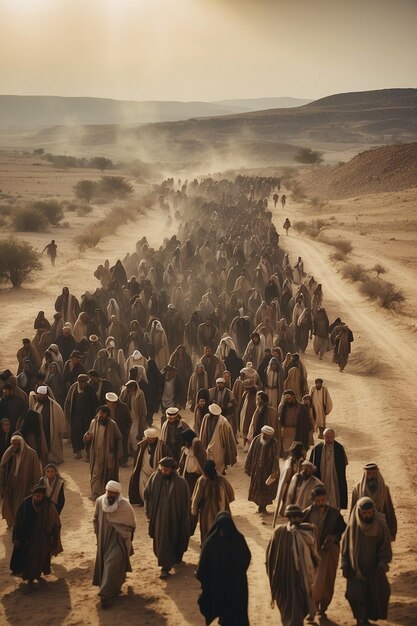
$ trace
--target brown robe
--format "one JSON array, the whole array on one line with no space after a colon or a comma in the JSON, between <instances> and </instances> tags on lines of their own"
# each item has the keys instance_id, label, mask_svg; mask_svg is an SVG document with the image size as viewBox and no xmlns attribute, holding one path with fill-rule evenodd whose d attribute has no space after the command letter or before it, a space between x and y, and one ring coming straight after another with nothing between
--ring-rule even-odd
<instances>
[{"instance_id":1,"label":"brown robe","mask_svg":"<svg viewBox=\"0 0 417 626\"><path fill-rule=\"evenodd\" d=\"M140 491L139 486L144 455L148 446L148 440L145 438L137 444L136 455L135 454L134 468L129 483L129 500L131 504L137 504L143 506L144 502L140 495ZM155 449L153 457L153 465L154 472L158 467L159 463L161 459L167 456L170 456L170 451L169 447L165 442L158 439L155 445Z\"/></svg>"},{"instance_id":2,"label":"brown robe","mask_svg":"<svg viewBox=\"0 0 417 626\"><path fill-rule=\"evenodd\" d=\"M191 509L191 513L194 517L199 515L201 542L203 544L207 534L214 522L218 512L223 511L230 511L230 503L235 500L234 491L228 480L224 476L217 475L213 481L206 476L201 476L197 482L192 496Z\"/></svg>"},{"instance_id":3,"label":"brown robe","mask_svg":"<svg viewBox=\"0 0 417 626\"><path fill-rule=\"evenodd\" d=\"M274 438L270 439L264 446L262 443L262 434L255 437L250 446L246 460L245 467L245 473L251 477L249 489L248 500L253 502L260 507L265 507L273 502L276 494L280 472L279 463L279 442ZM266 482L269 477L276 479L270 485L266 485Z\"/></svg>"},{"instance_id":4,"label":"brown robe","mask_svg":"<svg viewBox=\"0 0 417 626\"><path fill-rule=\"evenodd\" d=\"M90 450L90 468L91 474L90 481L92 498L97 497L105 493L105 487L108 481L112 480L119 481L119 460L122 455L122 436L117 425L113 420L109 419L105 425L100 425L98 416L91 421L90 427L88 432L93 435Z\"/></svg>"},{"instance_id":5,"label":"brown robe","mask_svg":"<svg viewBox=\"0 0 417 626\"><path fill-rule=\"evenodd\" d=\"M25 498L30 495L32 487L39 482L39 480L42 475L42 468L37 453L25 443L21 441L21 449L20 453L21 457L18 469L16 469L17 457L13 452L12 445L7 449L2 458L0 464L0 490L3 494L2 511L2 516L6 521L8 526L14 526L16 514L20 505Z\"/></svg>"}]
</instances>

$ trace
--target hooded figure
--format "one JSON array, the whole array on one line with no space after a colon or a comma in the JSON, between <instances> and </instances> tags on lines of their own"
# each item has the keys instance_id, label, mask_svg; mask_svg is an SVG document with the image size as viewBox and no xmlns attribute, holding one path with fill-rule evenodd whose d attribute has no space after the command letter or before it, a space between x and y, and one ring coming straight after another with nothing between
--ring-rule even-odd
<instances>
[{"instance_id":1,"label":"hooded figure","mask_svg":"<svg viewBox=\"0 0 417 626\"><path fill-rule=\"evenodd\" d=\"M209 532L203 545L197 570L196 575L201 584L202 591L197 602L208 626L214 619L219 618L219 623L225 626L249 626L248 613L248 586L246 572L250 564L251 554L243 535L238 532L229 512L223 511L217 514L215 521Z\"/></svg>"}]
</instances>

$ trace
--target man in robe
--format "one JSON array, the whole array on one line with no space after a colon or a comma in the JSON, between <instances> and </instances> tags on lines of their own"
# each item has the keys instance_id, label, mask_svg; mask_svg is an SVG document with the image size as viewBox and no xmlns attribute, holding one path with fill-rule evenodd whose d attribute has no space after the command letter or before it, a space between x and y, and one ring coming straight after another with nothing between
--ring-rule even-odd
<instances>
[{"instance_id":1,"label":"man in robe","mask_svg":"<svg viewBox=\"0 0 417 626\"><path fill-rule=\"evenodd\" d=\"M187 394L190 378L193 372L193 368L191 356L186 350L185 345L180 345L176 344L176 347L169 360L169 364L176 368L177 372L177 377L181 380L180 392L180 396L178 404L178 408L183 409L185 408L187 399Z\"/></svg>"},{"instance_id":2,"label":"man in robe","mask_svg":"<svg viewBox=\"0 0 417 626\"><path fill-rule=\"evenodd\" d=\"M3 394L0 400L0 419L8 419L11 427L11 431L14 432L16 428L16 425L20 418L22 418L27 409L27 404L24 399L13 391L13 386L9 381L3 384Z\"/></svg>"},{"instance_id":3,"label":"man in robe","mask_svg":"<svg viewBox=\"0 0 417 626\"><path fill-rule=\"evenodd\" d=\"M307 407L296 399L294 391L290 389L286 389L278 410L280 422L283 454L287 455L291 446L294 441L298 441L302 442L308 451L309 445L311 425L308 414Z\"/></svg>"},{"instance_id":4,"label":"man in robe","mask_svg":"<svg viewBox=\"0 0 417 626\"><path fill-rule=\"evenodd\" d=\"M323 439L324 431L326 427L326 419L333 409L333 404L327 387L323 386L323 379L317 378L315 381L315 385L311 387L309 395L311 396L313 406L315 410L316 418L316 422L319 429L319 439Z\"/></svg>"},{"instance_id":5,"label":"man in robe","mask_svg":"<svg viewBox=\"0 0 417 626\"><path fill-rule=\"evenodd\" d=\"M201 362L204 366L207 374L207 383L209 388L212 388L215 384L215 380L220 377L222 377L223 372L225 371L225 367L222 361L217 357L213 354L213 350L209 345L205 345L204 349L204 353L201 358Z\"/></svg>"},{"instance_id":6,"label":"man in robe","mask_svg":"<svg viewBox=\"0 0 417 626\"><path fill-rule=\"evenodd\" d=\"M185 429L189 429L188 423L183 420L177 408L175 407L171 407L166 410L166 420L163 424L161 430L161 440L167 444L170 450L170 454L178 463L181 455L182 445L182 433Z\"/></svg>"},{"instance_id":7,"label":"man in robe","mask_svg":"<svg viewBox=\"0 0 417 626\"><path fill-rule=\"evenodd\" d=\"M71 353L75 350L76 345L76 341L72 334L72 330L71 325L68 324L64 325L61 332L56 339L56 344L58 347L62 357L64 363L66 363L70 358Z\"/></svg>"},{"instance_id":8,"label":"man in robe","mask_svg":"<svg viewBox=\"0 0 417 626\"><path fill-rule=\"evenodd\" d=\"M31 495L24 499L17 510L15 526L13 530L13 543L14 547L10 564L13 575L20 576L28 582L25 592L29 593L35 590L34 583L35 579L41 580L42 573L46 575L51 574L51 557L59 554L62 550L60 539L61 522L56 507L46 495L46 486L37 484L31 489Z\"/></svg>"},{"instance_id":9,"label":"man in robe","mask_svg":"<svg viewBox=\"0 0 417 626\"><path fill-rule=\"evenodd\" d=\"M389 489L384 480L376 463L369 463L364 466L364 472L362 480L353 489L351 501L351 516L353 508L359 499L365 496L371 498L375 505L376 511L384 515L390 532L391 541L395 541L397 532L397 520Z\"/></svg>"},{"instance_id":10,"label":"man in robe","mask_svg":"<svg viewBox=\"0 0 417 626\"><path fill-rule=\"evenodd\" d=\"M242 435L244 446L248 446L248 435L251 422L256 409L257 395L257 388L252 378L246 378L243 382L243 393L238 404L236 414L237 430Z\"/></svg>"},{"instance_id":11,"label":"man in robe","mask_svg":"<svg viewBox=\"0 0 417 626\"><path fill-rule=\"evenodd\" d=\"M119 400L127 405L129 410L132 422L128 438L128 446L129 454L134 455L136 450L137 442L142 440L144 436L144 432L147 427L147 407L144 393L137 382L134 380L130 380L122 387Z\"/></svg>"},{"instance_id":12,"label":"man in robe","mask_svg":"<svg viewBox=\"0 0 417 626\"><path fill-rule=\"evenodd\" d=\"M94 530L97 540L97 549L93 581L93 585L98 586L101 608L108 608L111 599L117 597L126 578L126 572L131 572L130 557L133 553L132 543L136 524L134 512L127 499L122 497L120 483L112 480L106 484L106 490L105 494L97 498L93 522Z\"/></svg>"},{"instance_id":13,"label":"man in robe","mask_svg":"<svg viewBox=\"0 0 417 626\"><path fill-rule=\"evenodd\" d=\"M276 409L277 409L281 399L284 388L284 375L282 367L278 359L274 357L269 361L269 364L265 371L265 380L264 389L269 399L269 405Z\"/></svg>"},{"instance_id":14,"label":"man in robe","mask_svg":"<svg viewBox=\"0 0 417 626\"><path fill-rule=\"evenodd\" d=\"M89 499L95 501L99 496L104 494L106 485L109 480L119 480L119 462L122 457L123 452L122 443L122 436L118 427L115 421L111 419L111 412L108 406L103 405L97 409L97 415L91 422L89 429L84 436L86 443L90 444L90 480L91 494Z\"/></svg>"},{"instance_id":15,"label":"man in robe","mask_svg":"<svg viewBox=\"0 0 417 626\"><path fill-rule=\"evenodd\" d=\"M187 429L182 432L182 438L184 445L179 464L179 474L185 478L189 486L190 491L190 495L192 495L197 481L203 474L203 467L207 456L200 440L192 429Z\"/></svg>"},{"instance_id":16,"label":"man in robe","mask_svg":"<svg viewBox=\"0 0 417 626\"><path fill-rule=\"evenodd\" d=\"M70 388L64 404L64 411L65 417L70 428L72 448L76 459L81 459L82 451L85 447L83 437L96 413L98 404L98 400L93 388L88 383L88 375L82 374L78 376L77 381Z\"/></svg>"},{"instance_id":17,"label":"man in robe","mask_svg":"<svg viewBox=\"0 0 417 626\"><path fill-rule=\"evenodd\" d=\"M261 429L265 425L272 427L274 430L274 436L279 444L279 452L281 456L281 442L279 422L278 413L273 407L269 405L269 396L263 391L258 391L256 395L256 408L254 412L249 426L248 439L250 442L261 433Z\"/></svg>"},{"instance_id":18,"label":"man in robe","mask_svg":"<svg viewBox=\"0 0 417 626\"><path fill-rule=\"evenodd\" d=\"M66 393L71 386L77 381L79 375L84 374L85 376L86 372L84 367L81 362L81 353L77 350L71 351L70 359L65 362L63 373L63 381L65 385Z\"/></svg>"},{"instance_id":19,"label":"man in robe","mask_svg":"<svg viewBox=\"0 0 417 626\"><path fill-rule=\"evenodd\" d=\"M314 528L311 524L303 523L303 513L299 506L289 505L284 512L289 521L288 524L277 526L267 547L266 556L266 567L270 585L272 600L276 602L281 616L282 626L303 626L305 617L309 615L312 621L316 613L316 608L313 598L313 587L316 569L319 559L316 548L315 533Z\"/></svg>"},{"instance_id":20,"label":"man in robe","mask_svg":"<svg viewBox=\"0 0 417 626\"><path fill-rule=\"evenodd\" d=\"M313 314L313 348L316 355L319 355L319 359L322 360L329 347L329 320L325 309L320 306L317 309Z\"/></svg>"},{"instance_id":21,"label":"man in robe","mask_svg":"<svg viewBox=\"0 0 417 626\"><path fill-rule=\"evenodd\" d=\"M4 453L0 462L0 496L2 499L2 516L6 521L9 528L15 525L15 520L18 509L23 500L30 494L33 486L38 483L42 473L42 468L36 451L29 447L25 442L22 436L18 434L14 434L11 438L11 444Z\"/></svg>"},{"instance_id":22,"label":"man in robe","mask_svg":"<svg viewBox=\"0 0 417 626\"><path fill-rule=\"evenodd\" d=\"M334 346L333 362L337 364L341 372L344 371L348 361L349 355L351 351L351 344L354 340L353 333L346 323L341 322L340 324L335 327L331 333L331 340Z\"/></svg>"},{"instance_id":23,"label":"man in robe","mask_svg":"<svg viewBox=\"0 0 417 626\"><path fill-rule=\"evenodd\" d=\"M89 379L88 384L92 387L95 392L99 404L104 404L106 394L113 391L113 387L109 380L100 377L100 373L95 370L90 370L88 373Z\"/></svg>"},{"instance_id":24,"label":"man in robe","mask_svg":"<svg viewBox=\"0 0 417 626\"><path fill-rule=\"evenodd\" d=\"M36 349L33 347L29 338L22 338L22 346L17 352L16 356L18 363L18 367L17 374L19 375L23 370L23 361L28 358L37 372L41 364L41 359Z\"/></svg>"},{"instance_id":25,"label":"man in robe","mask_svg":"<svg viewBox=\"0 0 417 626\"><path fill-rule=\"evenodd\" d=\"M66 429L66 425L64 413L59 404L48 395L48 388L42 385L37 388L36 392L30 392L29 397L29 408L40 414L48 452L47 454L48 462L59 464L64 462L62 440Z\"/></svg>"},{"instance_id":26,"label":"man in robe","mask_svg":"<svg viewBox=\"0 0 417 626\"><path fill-rule=\"evenodd\" d=\"M245 473L251 478L249 489L248 500L253 502L258 505L258 514L267 514L268 512L266 507L273 502L276 494L280 472L279 463L279 443L274 437L274 430L271 426L265 425L261 427L261 433L254 438L249 448L245 464Z\"/></svg>"},{"instance_id":27,"label":"man in robe","mask_svg":"<svg viewBox=\"0 0 417 626\"><path fill-rule=\"evenodd\" d=\"M324 431L324 442L320 442L311 450L309 460L315 465L316 469L314 475L323 482L327 490L327 494L328 504L337 509L347 509L348 500L347 495L346 467L348 463L347 457L343 446L335 440L335 431L329 428Z\"/></svg>"},{"instance_id":28,"label":"man in robe","mask_svg":"<svg viewBox=\"0 0 417 626\"><path fill-rule=\"evenodd\" d=\"M154 553L158 560L158 564L161 568L160 578L164 579L168 577L173 566L182 562L183 554L187 551L190 533L190 495L188 485L185 479L177 474L177 461L171 457L165 457L159 463L158 470L153 473L148 482L145 491L145 512L149 522L149 535L153 540L153 547Z\"/></svg>"},{"instance_id":29,"label":"man in robe","mask_svg":"<svg viewBox=\"0 0 417 626\"><path fill-rule=\"evenodd\" d=\"M73 326L80 312L80 307L79 302L75 296L70 293L68 287L63 287L62 294L58 296L55 302L55 310L62 315L63 323L70 322Z\"/></svg>"},{"instance_id":30,"label":"man in robe","mask_svg":"<svg viewBox=\"0 0 417 626\"><path fill-rule=\"evenodd\" d=\"M222 410L222 415L228 419L229 423L233 423L233 415L235 411L236 402L231 389L226 387L226 380L222 377L216 378L216 385L209 389L209 399L210 403L214 403L220 406Z\"/></svg>"},{"instance_id":31,"label":"man in robe","mask_svg":"<svg viewBox=\"0 0 417 626\"><path fill-rule=\"evenodd\" d=\"M195 411L197 395L200 389L208 389L208 380L204 365L201 363L197 363L195 370L191 376L189 380L187 398L190 404L190 410Z\"/></svg>"},{"instance_id":32,"label":"man in robe","mask_svg":"<svg viewBox=\"0 0 417 626\"><path fill-rule=\"evenodd\" d=\"M137 445L134 467L129 484L129 503L144 507L144 494L147 483L150 477L157 469L162 458L170 456L170 450L167 444L159 438L156 429L152 428L147 428L144 433L144 437Z\"/></svg>"},{"instance_id":33,"label":"man in robe","mask_svg":"<svg viewBox=\"0 0 417 626\"><path fill-rule=\"evenodd\" d=\"M121 467L128 467L128 457L129 451L128 447L129 441L129 436L132 424L132 418L128 406L123 402L119 398L116 393L110 392L106 394L105 401L110 410L110 417L117 425L122 436L123 455L121 461Z\"/></svg>"},{"instance_id":34,"label":"man in robe","mask_svg":"<svg viewBox=\"0 0 417 626\"><path fill-rule=\"evenodd\" d=\"M215 520L218 513L222 511L226 511L230 512L230 503L235 500L234 490L227 479L217 473L214 461L208 459L203 466L203 474L197 481L192 495L191 506L191 513L193 520L194 529L198 518L200 526L201 545L203 545L206 537Z\"/></svg>"},{"instance_id":35,"label":"man in robe","mask_svg":"<svg viewBox=\"0 0 417 626\"><path fill-rule=\"evenodd\" d=\"M197 333L197 342L200 348L200 350L204 348L204 352L208 346L213 352L215 350L219 342L219 333L218 329L209 317L203 323L198 326ZM208 383L212 386L214 380Z\"/></svg>"},{"instance_id":36,"label":"man in robe","mask_svg":"<svg viewBox=\"0 0 417 626\"><path fill-rule=\"evenodd\" d=\"M390 589L386 574L392 559L392 553L389 529L382 514L377 511L373 501L367 497L360 497L353 508L346 530L342 539L342 555L341 562L343 575L347 580L346 597L350 605L358 626L369 624L369 619L375 620L387 618Z\"/></svg>"},{"instance_id":37,"label":"man in robe","mask_svg":"<svg viewBox=\"0 0 417 626\"><path fill-rule=\"evenodd\" d=\"M182 387L182 383L180 378L177 374L177 368L171 365L167 365L161 370L160 377L160 403L163 413L161 419L161 427L165 417L165 411L170 407L175 407L179 408L182 403L181 399L182 399L185 392Z\"/></svg>"},{"instance_id":38,"label":"man in robe","mask_svg":"<svg viewBox=\"0 0 417 626\"><path fill-rule=\"evenodd\" d=\"M332 600L334 591L334 586L339 559L341 537L346 527L345 523L338 509L329 505L325 486L317 485L312 492L312 505L304 510L304 521L314 525L316 529L316 539L317 549L320 560L315 574L312 596L317 608L318 615L325 619L326 611Z\"/></svg>"},{"instance_id":39,"label":"man in robe","mask_svg":"<svg viewBox=\"0 0 417 626\"><path fill-rule=\"evenodd\" d=\"M311 503L311 493L315 486L324 484L318 479L314 475L316 468L310 461L303 461L301 464L301 471L293 476L290 483L286 500L287 504L295 504L302 509L307 508Z\"/></svg>"},{"instance_id":40,"label":"man in robe","mask_svg":"<svg viewBox=\"0 0 417 626\"><path fill-rule=\"evenodd\" d=\"M237 460L237 452L234 434L232 429L229 423L225 417L221 415L221 408L216 404L212 404L208 406L209 412L203 419L200 431L200 438L203 446L206 450L207 454L207 459L215 461L217 473L224 475L228 465L233 466Z\"/></svg>"}]
</instances>

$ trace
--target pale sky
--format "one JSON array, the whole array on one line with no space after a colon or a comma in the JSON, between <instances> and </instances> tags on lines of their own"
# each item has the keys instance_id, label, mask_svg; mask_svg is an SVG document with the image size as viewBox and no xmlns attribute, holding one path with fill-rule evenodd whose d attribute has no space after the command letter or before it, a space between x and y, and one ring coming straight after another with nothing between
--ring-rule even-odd
<instances>
[{"instance_id":1,"label":"pale sky","mask_svg":"<svg viewBox=\"0 0 417 626\"><path fill-rule=\"evenodd\" d=\"M417 87L417 0L0 0L0 94L92 96L134 100L209 100L280 96L315 98L335 93L394 87Z\"/></svg>"}]
</instances>

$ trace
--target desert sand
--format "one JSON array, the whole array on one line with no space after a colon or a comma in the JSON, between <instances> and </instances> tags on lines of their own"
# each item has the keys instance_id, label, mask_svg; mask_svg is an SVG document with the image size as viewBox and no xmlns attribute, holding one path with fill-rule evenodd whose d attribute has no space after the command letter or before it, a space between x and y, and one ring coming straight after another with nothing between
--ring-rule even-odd
<instances>
[{"instance_id":1,"label":"desert sand","mask_svg":"<svg viewBox=\"0 0 417 626\"><path fill-rule=\"evenodd\" d=\"M329 247L320 242L301 237L292 230L289 237L281 236L281 244L294 260L299 253L303 258L306 270L322 283L329 319L341 315L355 334L352 359L343 375L331 362L330 352L320 363L309 346L305 358L310 384L321 375L333 396L334 406L329 421L347 452L349 490L361 478L363 463L377 461L391 490L399 521L399 529L389 578L392 585L390 618L381 625L414 626L417 622L417 579L415 533L417 479L413 465L417 439L417 428L413 414L417 399L414 370L416 341L412 326L417 300L416 286L411 281L417 258L414 241L406 226L393 242L381 243L380 214L388 199L378 196L343 201L343 220L336 228L349 230L349 238L354 239L354 254L369 265L379 259L388 267L407 294L407 322L400 317L383 311L360 295L355 286L343 280L329 259ZM136 623L158 626L204 625L197 604L199 586L193 575L199 555L199 535L197 530L183 563L167 581L160 581L143 510L136 508L137 530L134 542L133 572L128 575L123 594L107 613L98 608L97 591L91 584L95 552L95 542L92 526L93 505L89 500L89 467L85 462L74 460L68 441L65 445L65 462L60 469L66 482L66 503L62 516L64 552L53 561L53 573L41 590L30 596L21 595L20 581L10 576L8 567L11 550L11 534L0 521L1 594L0 622L9 624L58 625ZM74 246L72 237L94 218L74 218L70 229L23 236L39 248L55 235L59 248L59 255L54 269L45 258L44 268L32 283L19 290L0 289L1 327L0 361L3 367L15 368L15 353L23 336L33 336L33 319L41 308L48 318L53 312L53 302L65 283L77 297L98 284L92 272L106 257L112 262L134 248L135 242L144 234L153 246L174 232L163 227L164 219L156 210L102 240L96 248L80 253ZM252 562L249 571L249 594L250 622L252 626L280 625L279 610L271 608L264 562L266 546L271 533L272 515L261 519L256 513L256 505L247 501L248 478L243 473L245 454L240 446L238 464L227 473L237 495L232 510L238 529L245 535L252 553ZM339 572L327 623L333 626L348 626L354 621L344 595L345 583ZM273 213L278 233L287 214L291 220L305 219L306 206L293 204L290 199L284 213L280 210ZM406 220L406 213L413 205L416 196L410 191L410 201L397 203L396 218ZM131 469L121 469L121 480L125 495ZM361 235L355 225L357 213L370 236ZM411 240L406 253L403 246L407 233ZM380 259L382 247L387 258ZM403 255L411 259L405 266ZM336 216L336 205L329 209Z\"/></svg>"}]
</instances>

